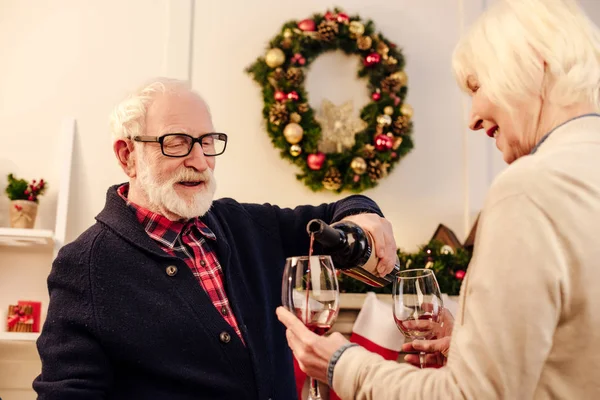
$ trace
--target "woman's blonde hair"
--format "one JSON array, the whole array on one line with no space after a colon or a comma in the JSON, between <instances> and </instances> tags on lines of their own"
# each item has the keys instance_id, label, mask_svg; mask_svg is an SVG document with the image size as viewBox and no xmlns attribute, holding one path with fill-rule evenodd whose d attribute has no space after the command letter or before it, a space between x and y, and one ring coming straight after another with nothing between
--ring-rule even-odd
<instances>
[{"instance_id":1,"label":"woman's blonde hair","mask_svg":"<svg viewBox=\"0 0 600 400\"><path fill-rule=\"evenodd\" d=\"M456 46L453 56L453 68L458 83L464 91L471 92L468 82L471 77L476 79L490 100L508 110L514 110L514 99L537 95L560 106L567 106L584 102L600 106L600 31L589 19L574 0L498 0L480 17ZM538 79L546 69L543 83Z\"/></svg>"}]
</instances>

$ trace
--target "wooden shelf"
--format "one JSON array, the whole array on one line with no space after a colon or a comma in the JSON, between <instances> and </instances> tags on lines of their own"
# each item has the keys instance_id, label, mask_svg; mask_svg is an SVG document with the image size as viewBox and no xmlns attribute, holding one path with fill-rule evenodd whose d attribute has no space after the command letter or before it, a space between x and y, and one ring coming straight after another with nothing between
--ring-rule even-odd
<instances>
[{"instance_id":1,"label":"wooden shelf","mask_svg":"<svg viewBox=\"0 0 600 400\"><path fill-rule=\"evenodd\" d=\"M35 229L0 228L0 246L52 246L54 243L54 234L51 230Z\"/></svg>"},{"instance_id":2,"label":"wooden shelf","mask_svg":"<svg viewBox=\"0 0 600 400\"><path fill-rule=\"evenodd\" d=\"M35 342L38 338L40 334L39 333L17 332L0 332L0 341L16 341Z\"/></svg>"}]
</instances>

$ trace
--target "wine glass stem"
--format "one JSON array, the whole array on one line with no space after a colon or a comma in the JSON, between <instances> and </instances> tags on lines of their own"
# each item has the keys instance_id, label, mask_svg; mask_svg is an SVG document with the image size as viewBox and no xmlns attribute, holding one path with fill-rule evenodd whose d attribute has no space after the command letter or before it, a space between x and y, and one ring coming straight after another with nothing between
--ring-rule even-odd
<instances>
[{"instance_id":1,"label":"wine glass stem","mask_svg":"<svg viewBox=\"0 0 600 400\"><path fill-rule=\"evenodd\" d=\"M319 385L317 380L311 377L310 378L310 388L309 393L308 400L322 400L319 389Z\"/></svg>"},{"instance_id":2,"label":"wine glass stem","mask_svg":"<svg viewBox=\"0 0 600 400\"><path fill-rule=\"evenodd\" d=\"M425 368L425 359L426 353L424 352L420 352L419 354L420 368L423 369Z\"/></svg>"}]
</instances>

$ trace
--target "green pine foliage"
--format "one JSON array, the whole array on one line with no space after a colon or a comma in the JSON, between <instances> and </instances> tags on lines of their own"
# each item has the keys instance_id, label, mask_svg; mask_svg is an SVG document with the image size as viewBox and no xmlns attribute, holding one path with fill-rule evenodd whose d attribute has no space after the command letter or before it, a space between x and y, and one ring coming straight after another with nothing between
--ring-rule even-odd
<instances>
[{"instance_id":1,"label":"green pine foliage","mask_svg":"<svg viewBox=\"0 0 600 400\"><path fill-rule=\"evenodd\" d=\"M441 292L450 295L458 295L462 281L461 274L464 277L471 259L471 252L461 248L456 249L453 253L447 252L447 249L442 243L434 240L426 245L421 246L417 252L413 253L405 253L398 249L398 255L402 269L416 269L429 268L433 270L436 276ZM369 286L342 273L338 278L341 293L362 293L371 292L389 294L393 293L391 284L381 288L376 288Z\"/></svg>"}]
</instances>

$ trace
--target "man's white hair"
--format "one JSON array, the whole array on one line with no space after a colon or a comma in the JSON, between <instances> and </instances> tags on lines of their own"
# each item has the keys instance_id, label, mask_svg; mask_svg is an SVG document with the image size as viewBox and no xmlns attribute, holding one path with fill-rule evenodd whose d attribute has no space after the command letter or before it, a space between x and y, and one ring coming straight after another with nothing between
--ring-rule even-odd
<instances>
[{"instance_id":1,"label":"man's white hair","mask_svg":"<svg viewBox=\"0 0 600 400\"><path fill-rule=\"evenodd\" d=\"M515 98L527 99L531 96L538 96L559 106L566 106L582 103L600 106L600 32L574 0L499 0L493 4L476 22L455 48L453 56L453 67L456 79L463 90L469 92L468 81L471 76L477 80L491 101L510 111L514 111ZM545 69L546 75L541 86L538 78Z\"/></svg>"},{"instance_id":2,"label":"man's white hair","mask_svg":"<svg viewBox=\"0 0 600 400\"><path fill-rule=\"evenodd\" d=\"M128 96L115 107L110 116L110 129L114 140L130 138L137 135L143 135L145 131L145 122L148 109L157 95L167 93L192 93L200 98L202 98L199 94L192 90L191 86L188 81L162 77L158 77L148 81Z\"/></svg>"}]
</instances>

